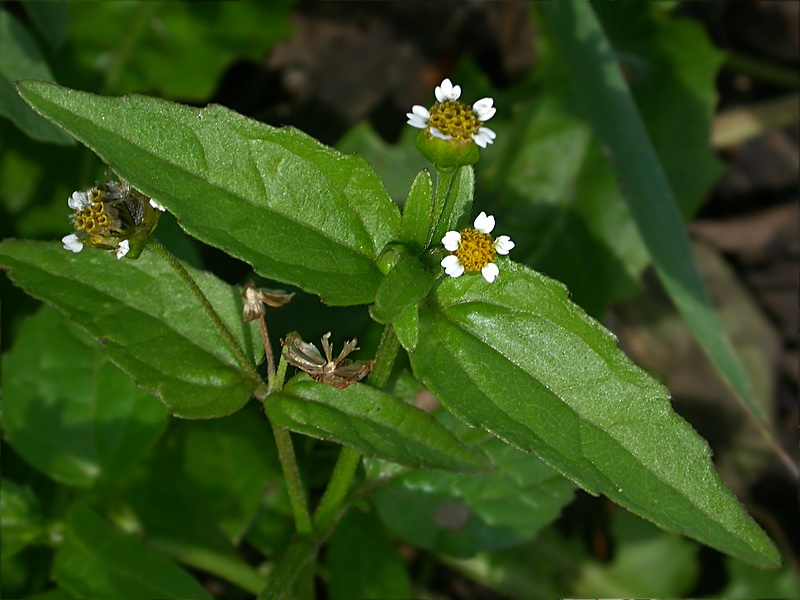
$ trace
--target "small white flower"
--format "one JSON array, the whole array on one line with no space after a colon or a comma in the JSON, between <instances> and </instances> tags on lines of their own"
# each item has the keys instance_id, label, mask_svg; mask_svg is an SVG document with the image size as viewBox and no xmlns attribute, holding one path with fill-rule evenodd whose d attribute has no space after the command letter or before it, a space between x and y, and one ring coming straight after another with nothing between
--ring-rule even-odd
<instances>
[{"instance_id":1,"label":"small white flower","mask_svg":"<svg viewBox=\"0 0 800 600\"><path fill-rule=\"evenodd\" d=\"M496 113L492 98L482 98L470 106L460 103L461 87L453 84L449 79L445 79L435 90L437 103L430 110L420 105L414 105L409 113L405 113L408 119L407 124L420 129L428 129L431 136L445 140L454 139L462 143L473 140L481 149L494 142L496 135L491 129L483 126L484 122L492 118Z\"/></svg>"},{"instance_id":2,"label":"small white flower","mask_svg":"<svg viewBox=\"0 0 800 600\"><path fill-rule=\"evenodd\" d=\"M63 237L61 241L65 250L69 250L75 253L80 252L83 248L83 244L76 234L70 234Z\"/></svg>"},{"instance_id":3,"label":"small white flower","mask_svg":"<svg viewBox=\"0 0 800 600\"><path fill-rule=\"evenodd\" d=\"M515 248L515 243L511 240L509 236L504 235L498 237L495 241L494 246L497 253L503 255L507 255L511 249Z\"/></svg>"},{"instance_id":4,"label":"small white flower","mask_svg":"<svg viewBox=\"0 0 800 600\"><path fill-rule=\"evenodd\" d=\"M489 215L482 211L476 218L474 222L474 228L478 231L485 234L490 234L493 230L495 226L495 219L493 216Z\"/></svg>"},{"instance_id":5,"label":"small white flower","mask_svg":"<svg viewBox=\"0 0 800 600\"><path fill-rule=\"evenodd\" d=\"M442 259L441 266L445 269L445 273L451 277L458 277L467 272L479 272L488 283L493 283L499 273L499 268L494 261L496 254L506 255L515 245L508 235L501 236L493 240L491 233L495 226L495 218L482 211L474 220L474 228L468 228L461 231L449 231L442 237L442 245L451 253Z\"/></svg>"},{"instance_id":6,"label":"small white flower","mask_svg":"<svg viewBox=\"0 0 800 600\"><path fill-rule=\"evenodd\" d=\"M119 259L123 258L130 250L130 245L129 240L122 240L118 245L115 254L116 258Z\"/></svg>"},{"instance_id":7,"label":"small white flower","mask_svg":"<svg viewBox=\"0 0 800 600\"><path fill-rule=\"evenodd\" d=\"M152 199L151 200L150 198L149 203L153 208L158 210L164 213L166 209L163 205Z\"/></svg>"},{"instance_id":8,"label":"small white flower","mask_svg":"<svg viewBox=\"0 0 800 600\"><path fill-rule=\"evenodd\" d=\"M88 191L75 191L68 200L68 204L71 209L75 211L81 211L92 203L88 196Z\"/></svg>"},{"instance_id":9,"label":"small white flower","mask_svg":"<svg viewBox=\"0 0 800 600\"><path fill-rule=\"evenodd\" d=\"M444 79L440 85L435 88L435 96L440 103L443 103L449 100L458 100L461 94L461 87L456 84L455 87L449 79Z\"/></svg>"}]
</instances>

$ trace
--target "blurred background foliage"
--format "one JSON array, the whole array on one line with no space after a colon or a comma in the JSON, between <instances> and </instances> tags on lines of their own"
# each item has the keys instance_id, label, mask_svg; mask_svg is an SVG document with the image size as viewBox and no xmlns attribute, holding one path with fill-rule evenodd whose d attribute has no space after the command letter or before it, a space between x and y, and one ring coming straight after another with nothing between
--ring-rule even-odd
<instances>
[{"instance_id":1,"label":"blurred background foliage","mask_svg":"<svg viewBox=\"0 0 800 600\"><path fill-rule=\"evenodd\" d=\"M676 408L711 443L722 476L783 550L786 565L781 572L761 572L680 537L667 534L602 500L581 493L556 517L572 491L565 481L531 473L523 455L491 440L481 442L504 468L488 481L414 473L401 476L344 520L328 547L319 579L331 598L447 598L466 599L584 597L798 598L796 488L719 379L651 273L650 260L612 171L612 159L582 114L580 97L537 4L521 2L137 2L5 2L0 8L0 236L57 240L69 231L68 195L107 177L97 157L34 113L14 94L13 80L42 79L100 94L144 93L194 105L216 102L275 126L294 125L343 151L363 153L401 205L416 172L426 167L403 115L414 104L431 104L433 87L447 76L462 86L467 103L489 95L499 110L491 125L498 135L477 166L476 208L492 213L518 244L513 258L566 283L574 300L616 332L625 351L670 387ZM135 559L164 561L165 573L180 560L215 598L245 598L265 575L251 566L277 555L292 532L272 439L255 406L211 422L178 422L132 384L81 330L2 280L3 404L2 475L2 588L5 598L91 598L108 591L72 576L82 562L112 573ZM786 447L796 450L798 373L797 320L798 2L686 3L681 2L594 2L689 229L705 282L753 384L755 399L765 408ZM333 309L302 293L269 324L276 337L295 329L308 339L318 338L335 321L341 337L358 337L368 353L380 335L362 308ZM190 238L165 214L156 236L184 260L239 285L251 276L247 266ZM296 438L306 481L318 495L333 465L335 447L309 438ZM82 550L125 532L117 554L82 556ZM397 394L421 403L425 394L406 372L395 383ZM234 585L216 572L224 562L240 575Z\"/></svg>"}]
</instances>

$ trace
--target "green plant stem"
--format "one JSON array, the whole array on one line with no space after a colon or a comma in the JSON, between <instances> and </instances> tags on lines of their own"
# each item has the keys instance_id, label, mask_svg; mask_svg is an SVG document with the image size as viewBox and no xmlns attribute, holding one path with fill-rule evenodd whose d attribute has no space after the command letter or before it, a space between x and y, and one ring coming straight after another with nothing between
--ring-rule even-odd
<instances>
[{"instance_id":1,"label":"green plant stem","mask_svg":"<svg viewBox=\"0 0 800 600\"><path fill-rule=\"evenodd\" d=\"M731 69L735 70L760 80L791 89L796 89L800 88L800 80L795 69L788 68L750 56L733 52L729 52L727 57L726 66Z\"/></svg>"},{"instance_id":2,"label":"green plant stem","mask_svg":"<svg viewBox=\"0 0 800 600\"><path fill-rule=\"evenodd\" d=\"M187 566L212 574L241 588L253 594L257 594L265 585L265 578L256 571L247 563L237 558L225 555L202 547L162 538L153 538L148 540L148 545L157 551Z\"/></svg>"},{"instance_id":3,"label":"green plant stem","mask_svg":"<svg viewBox=\"0 0 800 600\"><path fill-rule=\"evenodd\" d=\"M229 346L242 366L253 380L259 382L259 387L256 391L257 398L260 392L265 393L266 389L253 364L247 357L244 351L203 292L190 274L179 260L155 238L151 237L147 245L165 259L184 282L201 305Z\"/></svg>"},{"instance_id":4,"label":"green plant stem","mask_svg":"<svg viewBox=\"0 0 800 600\"><path fill-rule=\"evenodd\" d=\"M303 537L296 537L290 544L288 549L277 562L268 577L267 583L258 594L257 600L281 600L289 597L294 583L297 577L303 569L313 561L318 550L318 543Z\"/></svg>"},{"instance_id":5,"label":"green plant stem","mask_svg":"<svg viewBox=\"0 0 800 600\"><path fill-rule=\"evenodd\" d=\"M312 524L304 489L300 475L289 431L271 422L273 432L277 447L292 510L294 516L296 531L301 534L312 534Z\"/></svg>"},{"instance_id":6,"label":"green plant stem","mask_svg":"<svg viewBox=\"0 0 800 600\"><path fill-rule=\"evenodd\" d=\"M444 215L448 197L449 196L457 169L456 168L440 169L437 168L437 179L433 206L426 246L430 246L437 230Z\"/></svg>"},{"instance_id":7,"label":"green plant stem","mask_svg":"<svg viewBox=\"0 0 800 600\"><path fill-rule=\"evenodd\" d=\"M358 466L361 456L356 450L348 447L343 447L338 458L332 475L321 501L314 514L314 525L316 533L323 538L329 534L342 512ZM387 385L399 348L399 342L392 326L386 324L376 354L376 364L369 378L369 382L378 388L383 389Z\"/></svg>"},{"instance_id":8,"label":"green plant stem","mask_svg":"<svg viewBox=\"0 0 800 600\"><path fill-rule=\"evenodd\" d=\"M275 382L276 378L274 359L271 343L266 323L265 317L262 313L259 319L259 323L262 335L267 363L267 372L268 388L271 392L276 386Z\"/></svg>"}]
</instances>

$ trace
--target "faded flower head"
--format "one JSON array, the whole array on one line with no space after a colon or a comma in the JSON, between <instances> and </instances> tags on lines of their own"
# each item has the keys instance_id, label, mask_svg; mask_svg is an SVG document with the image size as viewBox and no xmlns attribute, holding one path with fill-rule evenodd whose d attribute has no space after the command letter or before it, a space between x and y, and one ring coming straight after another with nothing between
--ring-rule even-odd
<instances>
[{"instance_id":1,"label":"faded flower head","mask_svg":"<svg viewBox=\"0 0 800 600\"><path fill-rule=\"evenodd\" d=\"M81 251L85 245L106 249L114 253L119 260L126 255L133 259L140 254L144 243L157 224L163 206L143 195L129 185L126 181L120 179L109 181L102 185L83 191L75 191L68 200L68 205L74 212L71 219L76 232L63 237L62 242L65 249L76 253Z\"/></svg>"},{"instance_id":2,"label":"faded flower head","mask_svg":"<svg viewBox=\"0 0 800 600\"><path fill-rule=\"evenodd\" d=\"M487 282L492 283L499 273L499 269L495 263L496 254L507 255L515 245L509 236L504 235L494 239L491 235L495 225L495 218L482 211L474 221L474 228L468 228L461 231L448 231L442 239L442 245L451 253L442 260L441 264L447 274L452 277L458 277L465 273L480 272Z\"/></svg>"},{"instance_id":3,"label":"faded flower head","mask_svg":"<svg viewBox=\"0 0 800 600\"><path fill-rule=\"evenodd\" d=\"M492 98L484 98L469 106L459 101L461 90L460 86L454 84L446 78L435 90L436 102L429 110L420 105L413 106L411 112L407 114L409 125L424 130L417 140L417 146L431 161L442 166L452 166L477 162L479 155L473 145L483 148L494 141L496 134L483 124L496 114Z\"/></svg>"},{"instance_id":4,"label":"faded flower head","mask_svg":"<svg viewBox=\"0 0 800 600\"><path fill-rule=\"evenodd\" d=\"M339 389L343 389L358 382L369 374L375 363L374 359L370 361L350 360L345 357L357 349L357 339L346 342L340 354L334 359L331 345L329 341L331 333L327 333L321 338L325 358L314 345L303 341L298 332L290 332L281 342L283 349L283 355L288 363L306 372L316 381L327 384Z\"/></svg>"},{"instance_id":5,"label":"faded flower head","mask_svg":"<svg viewBox=\"0 0 800 600\"><path fill-rule=\"evenodd\" d=\"M276 308L284 305L291 301L295 293L282 290L263 288L256 288L252 281L248 281L245 285L242 292L242 296L245 300L243 308L243 320L246 322L252 321L264 316L264 305Z\"/></svg>"}]
</instances>

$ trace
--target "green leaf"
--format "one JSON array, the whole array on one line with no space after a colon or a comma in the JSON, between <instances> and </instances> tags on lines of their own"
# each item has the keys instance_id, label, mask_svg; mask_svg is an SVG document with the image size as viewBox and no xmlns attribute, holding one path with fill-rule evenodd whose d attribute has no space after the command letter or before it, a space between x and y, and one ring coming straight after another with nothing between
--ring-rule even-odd
<instances>
[{"instance_id":1,"label":"green leaf","mask_svg":"<svg viewBox=\"0 0 800 600\"><path fill-rule=\"evenodd\" d=\"M255 380L253 365L241 365L235 354L184 282L161 255L148 250L137 260L117 260L107 252L89 248L78 254L65 251L58 243L8 240L0 243L0 264L8 268L10 278L28 293L53 305L82 326L95 338L100 340L108 357L146 391L158 397L174 415L186 418L214 418L234 412L244 405L260 382ZM240 292L208 273L187 268L247 355L259 357L260 344L252 344L257 328L243 324Z\"/></svg>"},{"instance_id":2,"label":"green leaf","mask_svg":"<svg viewBox=\"0 0 800 600\"><path fill-rule=\"evenodd\" d=\"M400 318L403 313L420 302L427 294L433 285L435 276L413 256L404 255L389 272L381 283L376 296L375 304L370 311L372 316L377 322L385 324L393 322Z\"/></svg>"},{"instance_id":3,"label":"green leaf","mask_svg":"<svg viewBox=\"0 0 800 600\"><path fill-rule=\"evenodd\" d=\"M435 245L440 244L443 236L450 230L459 230L466 225L469 218L474 195L475 183L475 175L472 166L463 166L451 171L439 171L437 178L436 201L441 201L441 194L444 198L442 217L434 229L430 244Z\"/></svg>"},{"instance_id":4,"label":"green leaf","mask_svg":"<svg viewBox=\"0 0 800 600\"><path fill-rule=\"evenodd\" d=\"M615 511L611 527L611 536L613 543L614 553L612 561L600 561L591 558L583 562L575 578L573 592L578 597L608 597L685 598L692 591L700 571L698 556L699 546L685 538L660 531L650 524L622 511Z\"/></svg>"},{"instance_id":5,"label":"green leaf","mask_svg":"<svg viewBox=\"0 0 800 600\"><path fill-rule=\"evenodd\" d=\"M412 597L410 580L405 565L387 536L386 532L379 519L372 513L367 513L357 510L351 510L337 526L327 545L325 561L330 573L328 596L331 600L352 600L356 598L370 598L406 600Z\"/></svg>"},{"instance_id":6,"label":"green leaf","mask_svg":"<svg viewBox=\"0 0 800 600\"><path fill-rule=\"evenodd\" d=\"M672 190L604 33L590 5L582 4L561 3L542 5L549 18L557 45L569 66L575 85L584 98L592 98L591 102L585 102L585 110L601 143L608 147L609 159L618 179L625 190L625 198L641 233L660 279L680 312L715 365L754 414L765 419L763 408L752 399L747 378L714 311L696 265Z\"/></svg>"},{"instance_id":7,"label":"green leaf","mask_svg":"<svg viewBox=\"0 0 800 600\"><path fill-rule=\"evenodd\" d=\"M45 81L53 81L53 76L35 40L19 22L6 10L0 8L0 115L5 115L31 138L45 142L64 144L71 144L71 138L60 128L55 126L35 113L19 98L14 89L14 82L23 79L35 79Z\"/></svg>"},{"instance_id":8,"label":"green leaf","mask_svg":"<svg viewBox=\"0 0 800 600\"><path fill-rule=\"evenodd\" d=\"M419 310L417 305L412 305L405 309L405 310L393 324L394 331L397 336L399 341L403 348L409 352L414 352L418 340L419 328Z\"/></svg>"},{"instance_id":9,"label":"green leaf","mask_svg":"<svg viewBox=\"0 0 800 600\"><path fill-rule=\"evenodd\" d=\"M269 396L265 404L268 416L274 423L289 430L349 446L368 456L374 456L416 468L426 467L467 472L483 471L488 467L484 456L462 444L430 415L386 393L364 384L355 384L342 390L312 380L303 373L290 381L279 394Z\"/></svg>"},{"instance_id":10,"label":"green leaf","mask_svg":"<svg viewBox=\"0 0 800 600\"><path fill-rule=\"evenodd\" d=\"M260 404L255 403L227 417L206 421L173 421L170 430L148 460L128 482L125 495L150 535L222 551L233 551L233 545L238 544L253 520L268 484L280 481L281 473L269 426L261 413Z\"/></svg>"},{"instance_id":11,"label":"green leaf","mask_svg":"<svg viewBox=\"0 0 800 600\"><path fill-rule=\"evenodd\" d=\"M292 128L275 129L217 105L197 109L147 97L107 98L36 82L24 82L18 86L21 95L37 110L72 133L140 191L164 204L190 234L247 262L265 277L295 285L318 295L328 304L345 305L372 303L382 276L374 263L387 243L398 235L400 214L373 170L359 157L345 156Z\"/></svg>"},{"instance_id":12,"label":"green leaf","mask_svg":"<svg viewBox=\"0 0 800 600\"><path fill-rule=\"evenodd\" d=\"M574 485L533 455L519 451L481 430L472 430L450 418L448 428L456 433L463 442L470 442L490 459L495 468L492 472L484 474L460 474L425 471L410 472L395 478L378 492L375 501L382 519L393 533L415 545L440 553L458 557L468 557L483 551L493 551L521 543L535 536L540 529L558 517L562 507L572 499Z\"/></svg>"},{"instance_id":13,"label":"green leaf","mask_svg":"<svg viewBox=\"0 0 800 600\"><path fill-rule=\"evenodd\" d=\"M137 388L132 380L109 361L100 345L50 307L45 307L22 324L14 348L3 357L3 405L2 420L5 440L30 464L56 481L73 486L92 486L99 480L107 481L123 477L151 449L166 427L167 411L156 399Z\"/></svg>"},{"instance_id":14,"label":"green leaf","mask_svg":"<svg viewBox=\"0 0 800 600\"><path fill-rule=\"evenodd\" d=\"M432 298L433 302L420 310L420 338L415 353L410 355L414 373L454 415L470 424L487 429L521 449L535 452L541 459L591 493L601 494L669 531L679 531L720 550L762 566L775 566L779 561L777 550L722 482L712 466L708 445L670 408L668 391L627 359L616 346L614 336L567 299L567 290L560 284L522 266L502 260L498 279L490 285L477 276L443 280Z\"/></svg>"},{"instance_id":15,"label":"green leaf","mask_svg":"<svg viewBox=\"0 0 800 600\"><path fill-rule=\"evenodd\" d=\"M128 600L151 600L155 598L186 598L211 600L211 596L196 580L172 562L144 546L139 540L115 529L79 500L71 508L67 516L63 542L56 552L52 578L75 598L90 600L98 598L124 598Z\"/></svg>"},{"instance_id":16,"label":"green leaf","mask_svg":"<svg viewBox=\"0 0 800 600\"><path fill-rule=\"evenodd\" d=\"M7 560L41 537L45 532L45 523L38 500L29 489L23 487L8 479L3 478L0 482L0 534L0 560Z\"/></svg>"},{"instance_id":17,"label":"green leaf","mask_svg":"<svg viewBox=\"0 0 800 600\"><path fill-rule=\"evenodd\" d=\"M70 37L76 41L72 59L84 74L102 70L104 90L116 94L157 90L161 95L199 102L207 100L217 87L224 70L237 61L261 61L271 46L290 34L289 2L277 0L268 2L247 0L233 3L135 2L93 2L69 3Z\"/></svg>"},{"instance_id":18,"label":"green leaf","mask_svg":"<svg viewBox=\"0 0 800 600\"><path fill-rule=\"evenodd\" d=\"M399 240L409 246L413 253L418 254L424 250L428 241L427 237L433 215L433 194L431 174L427 169L420 172L414 180L403 208Z\"/></svg>"}]
</instances>

